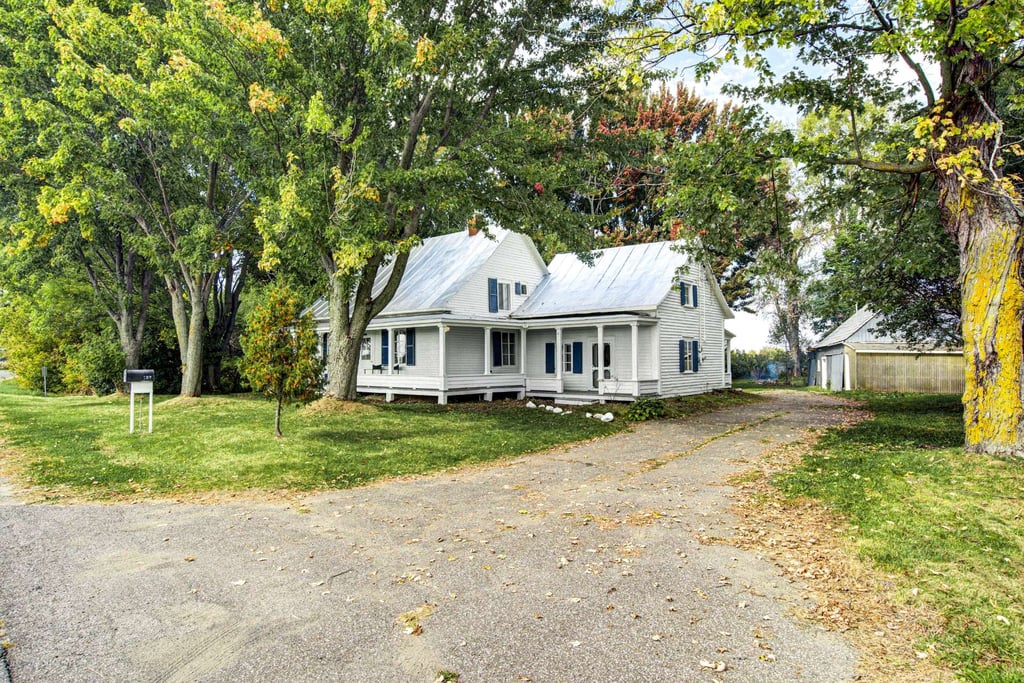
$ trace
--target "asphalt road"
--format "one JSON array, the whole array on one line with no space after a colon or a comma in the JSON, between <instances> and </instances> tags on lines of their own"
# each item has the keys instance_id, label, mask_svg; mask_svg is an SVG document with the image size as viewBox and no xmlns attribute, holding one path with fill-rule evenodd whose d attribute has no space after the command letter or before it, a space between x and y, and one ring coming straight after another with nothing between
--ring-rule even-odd
<instances>
[{"instance_id":1,"label":"asphalt road","mask_svg":"<svg viewBox=\"0 0 1024 683\"><path fill-rule=\"evenodd\" d=\"M771 564L734 547L701 544L703 535L727 536L735 521L728 509L728 475L742 470L765 449L801 438L804 428L836 423L842 414L827 396L780 391L770 401L681 420L639 425L633 433L498 464L309 497L295 506L280 503L81 505L22 505L9 487L0 487L0 615L11 644L7 658L13 683L44 681L283 681L434 682L443 674L470 682L847 681L855 677L856 652L840 636L792 617L802 593Z\"/></svg>"}]
</instances>

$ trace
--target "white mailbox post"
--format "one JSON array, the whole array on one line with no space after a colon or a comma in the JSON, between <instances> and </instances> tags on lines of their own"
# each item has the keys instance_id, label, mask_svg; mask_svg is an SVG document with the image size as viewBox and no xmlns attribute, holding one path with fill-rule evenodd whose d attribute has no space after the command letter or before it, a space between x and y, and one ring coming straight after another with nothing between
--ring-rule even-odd
<instances>
[{"instance_id":1,"label":"white mailbox post","mask_svg":"<svg viewBox=\"0 0 1024 683\"><path fill-rule=\"evenodd\" d=\"M130 388L130 422L129 433L133 433L135 425L135 398L137 394L149 394L148 432L153 433L153 381L156 373L151 369L139 370L129 370L125 369L123 380Z\"/></svg>"}]
</instances>

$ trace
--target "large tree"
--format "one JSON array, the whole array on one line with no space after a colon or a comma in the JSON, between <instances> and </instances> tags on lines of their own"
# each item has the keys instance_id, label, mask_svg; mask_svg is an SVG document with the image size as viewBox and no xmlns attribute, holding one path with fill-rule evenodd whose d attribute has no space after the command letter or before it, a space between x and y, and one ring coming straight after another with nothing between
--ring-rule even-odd
<instances>
[{"instance_id":1,"label":"large tree","mask_svg":"<svg viewBox=\"0 0 1024 683\"><path fill-rule=\"evenodd\" d=\"M10 252L21 252L31 261L34 251L50 260L49 266L67 272L69 267L78 267L113 324L128 368L138 367L155 274L132 242L137 226L107 201L89 201L87 195L99 196L98 187L90 188L81 167L103 165L97 150L76 146L76 141L95 132L59 103L53 81L59 56L50 34L50 18L37 3L6 3L0 12L0 190L5 211L0 218L0 234Z\"/></svg>"},{"instance_id":2,"label":"large tree","mask_svg":"<svg viewBox=\"0 0 1024 683\"><path fill-rule=\"evenodd\" d=\"M389 303L400 283L410 251L423 236L462 229L475 213L508 227L529 232L542 228L568 233L581 222L557 198L567 184L564 160L579 124L561 110L585 116L590 91L600 87L609 62L600 52L614 24L601 3L536 0L491 4L466 0L332 3L315 1L300 3L269 2L260 21L230 24L235 35L254 55L234 65L250 96L250 109L267 148L276 151L275 167L263 191L258 224L265 241L263 266L285 268L292 262L320 264L328 291L330 336L328 393L340 398L353 398L360 345L367 324ZM381 292L372 291L376 277L391 262L390 275ZM567 234L566 242L576 248L585 244L585 234Z\"/></svg>"},{"instance_id":3,"label":"large tree","mask_svg":"<svg viewBox=\"0 0 1024 683\"><path fill-rule=\"evenodd\" d=\"M941 3L909 3L892 0L819 0L764 3L754 0L709 0L694 3L669 0L663 20L651 26L662 44L706 55L701 68L706 75L726 63L740 61L753 67L760 80L744 94L797 104L807 112L836 107L845 111L850 125L822 148L802 150L809 161L908 176L930 175L936 184L941 224L958 249L966 380L963 400L967 448L979 452L1024 455L1024 330L1020 322L1024 313L1024 205L1019 178L1007 174L1007 162L1021 155L1020 143L1006 136L1006 120L1024 106L1024 15L1017 0L951 0ZM914 141L870 150L861 144L867 121L861 116L872 102L892 113L885 125L914 131ZM772 63L772 48L793 49L801 64L779 75Z\"/></svg>"},{"instance_id":4,"label":"large tree","mask_svg":"<svg viewBox=\"0 0 1024 683\"><path fill-rule=\"evenodd\" d=\"M44 4L35 0L11 0L3 8L5 19L42 27L29 42L4 44L4 78L20 87L16 104L4 110L25 120L40 140L19 162L21 171L39 185L35 202L52 235L65 234L71 225L77 232L63 242L84 247L81 237L110 236L104 243L118 248L104 252L93 243L87 270L98 289L103 288L97 265L106 258L106 270L120 276L124 301L144 303L151 283L150 268L160 273L170 297L182 368L181 394L193 396L201 393L203 342L208 328L207 305L224 269L237 261L235 246L251 227L252 190L245 183L244 159L250 148L245 118L247 99L239 93L225 60L211 45L230 45L230 33L210 17L206 4L186 0L169 3L108 4L89 0ZM138 330L145 317L137 313L133 325L118 326ZM129 286L134 278L139 278L138 295ZM142 269L139 254L149 264Z\"/></svg>"}]
</instances>

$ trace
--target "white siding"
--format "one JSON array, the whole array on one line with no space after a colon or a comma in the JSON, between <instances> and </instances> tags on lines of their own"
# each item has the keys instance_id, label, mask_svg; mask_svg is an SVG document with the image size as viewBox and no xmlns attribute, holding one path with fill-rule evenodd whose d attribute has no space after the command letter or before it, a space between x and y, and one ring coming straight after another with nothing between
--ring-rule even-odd
<instances>
[{"instance_id":1,"label":"white siding","mask_svg":"<svg viewBox=\"0 0 1024 683\"><path fill-rule=\"evenodd\" d=\"M698 308L681 306L678 286L672 290L658 307L659 327L661 335L659 343L661 376L661 395L666 396L697 394L724 387L724 337L722 312L711 290L710 284L698 266L690 266L690 272L683 277L689 282L698 285ZM696 373L679 371L679 339L694 339L699 340L702 360Z\"/></svg>"},{"instance_id":2,"label":"white siding","mask_svg":"<svg viewBox=\"0 0 1024 683\"><path fill-rule=\"evenodd\" d=\"M544 273L540 259L532 242L524 236L511 232L504 239L484 265L471 276L461 290L450 299L449 303L451 312L455 314L485 315L494 315L498 317L506 317L520 305L534 289L542 278ZM501 282L508 282L512 284L511 293L512 298L510 311L502 311L497 314L490 314L488 307L488 293L487 282L488 278L496 278ZM514 288L515 281L527 285L527 295L515 295ZM484 235L480 234L476 238L487 239Z\"/></svg>"},{"instance_id":3,"label":"white siding","mask_svg":"<svg viewBox=\"0 0 1024 683\"><path fill-rule=\"evenodd\" d=\"M446 336L446 353L447 375L452 376L481 375L484 371L484 332L482 328L452 327Z\"/></svg>"},{"instance_id":4,"label":"white siding","mask_svg":"<svg viewBox=\"0 0 1024 683\"><path fill-rule=\"evenodd\" d=\"M545 372L545 345L549 343L554 344L556 340L555 329L527 330L526 357L526 375L532 378L555 378L555 373L549 374ZM556 365L561 360L556 348Z\"/></svg>"},{"instance_id":5,"label":"white siding","mask_svg":"<svg viewBox=\"0 0 1024 683\"><path fill-rule=\"evenodd\" d=\"M652 337L656 332L656 328L651 326L640 327L638 332L639 338L638 370L640 379L653 379L657 377L656 369L654 366L652 347Z\"/></svg>"},{"instance_id":6,"label":"white siding","mask_svg":"<svg viewBox=\"0 0 1024 683\"><path fill-rule=\"evenodd\" d=\"M401 327L392 328L389 338L389 362L394 363L395 357L394 338L398 333L407 329L416 329L416 365L410 366L403 364L399 373L420 376L439 376L439 368L438 330L435 326L413 328ZM381 364L381 329L369 329L366 334L371 340L371 361L360 360L360 373L371 373L371 366Z\"/></svg>"},{"instance_id":7,"label":"white siding","mask_svg":"<svg viewBox=\"0 0 1024 683\"><path fill-rule=\"evenodd\" d=\"M440 375L439 342L438 330L436 326L416 328L416 366L404 365L400 371L404 374L419 376L431 376L435 377Z\"/></svg>"},{"instance_id":8,"label":"white siding","mask_svg":"<svg viewBox=\"0 0 1024 683\"><path fill-rule=\"evenodd\" d=\"M570 371L563 370L564 388L566 392L582 392L595 391L592 384L590 370L590 340L596 341L596 330L575 328L577 329L564 329L563 334L563 345L570 345L574 342L583 342L583 365L581 374L575 374ZM563 351L558 348L556 362L563 363Z\"/></svg>"}]
</instances>

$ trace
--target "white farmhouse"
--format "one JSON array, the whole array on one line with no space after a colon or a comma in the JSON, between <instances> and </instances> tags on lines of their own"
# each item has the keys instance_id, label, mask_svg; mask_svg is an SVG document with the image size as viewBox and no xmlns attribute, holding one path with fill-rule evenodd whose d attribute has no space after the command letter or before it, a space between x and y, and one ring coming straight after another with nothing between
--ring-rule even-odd
<instances>
[{"instance_id":1,"label":"white farmhouse","mask_svg":"<svg viewBox=\"0 0 1024 683\"><path fill-rule=\"evenodd\" d=\"M363 341L357 384L359 393L433 396L443 405L450 396L477 395L488 401L496 394L540 397L566 403L620 401L701 393L730 386L729 340L722 321L734 317L712 275L664 242L596 250L593 265L584 264L575 254L558 254L547 267L530 238L517 233L491 227L487 232L470 231L429 238L412 251L400 287L390 304L369 325ZM323 298L312 309L325 356L329 344L327 304ZM383 288L390 270L379 273L374 293Z\"/></svg>"}]
</instances>

